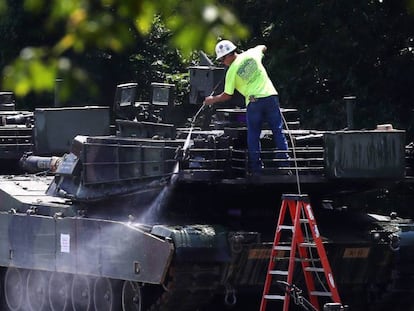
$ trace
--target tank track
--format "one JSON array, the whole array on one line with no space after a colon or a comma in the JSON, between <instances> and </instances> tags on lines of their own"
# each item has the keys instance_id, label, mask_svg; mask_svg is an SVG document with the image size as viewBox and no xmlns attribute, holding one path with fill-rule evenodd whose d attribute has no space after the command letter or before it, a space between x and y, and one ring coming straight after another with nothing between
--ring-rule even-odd
<instances>
[{"instance_id":1,"label":"tank track","mask_svg":"<svg viewBox=\"0 0 414 311\"><path fill-rule=\"evenodd\" d=\"M210 302L220 285L220 266L216 264L182 264L178 265L175 265L170 269L167 283L164 287L164 291L158 299L151 306L147 311L169 311L173 310L178 311L190 311L198 310Z\"/></svg>"}]
</instances>

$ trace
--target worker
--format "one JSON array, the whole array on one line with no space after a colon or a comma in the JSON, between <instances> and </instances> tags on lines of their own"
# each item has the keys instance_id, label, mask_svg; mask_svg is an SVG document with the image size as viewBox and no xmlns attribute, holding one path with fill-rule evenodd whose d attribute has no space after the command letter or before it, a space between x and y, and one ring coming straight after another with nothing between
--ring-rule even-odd
<instances>
[{"instance_id":1,"label":"worker","mask_svg":"<svg viewBox=\"0 0 414 311\"><path fill-rule=\"evenodd\" d=\"M282 152L288 150L286 138L282 132L283 124L279 104L278 93L272 82L268 76L267 72L262 63L262 59L267 48L265 45L259 45L246 51L241 53L237 53L235 44L228 40L222 40L215 46L216 59L223 63L228 69L226 73L224 90L220 95L205 97L204 104L209 105L230 100L236 90L244 96L246 104L247 136L250 174L260 175L262 166L260 155L260 137L263 121L267 121L270 128L272 130L274 142L278 151L276 157L285 161L280 161L278 166L288 166L288 157L287 152Z\"/></svg>"}]
</instances>

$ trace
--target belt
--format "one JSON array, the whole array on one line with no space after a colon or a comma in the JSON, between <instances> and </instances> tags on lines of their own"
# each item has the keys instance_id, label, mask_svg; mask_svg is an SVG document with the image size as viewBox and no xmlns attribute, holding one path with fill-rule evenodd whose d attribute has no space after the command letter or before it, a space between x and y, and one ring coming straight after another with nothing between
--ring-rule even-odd
<instances>
[{"instance_id":1,"label":"belt","mask_svg":"<svg viewBox=\"0 0 414 311\"><path fill-rule=\"evenodd\" d=\"M274 96L279 96L277 95L271 95L263 97L257 97L253 95L249 95L249 102L255 102L260 99L263 99L268 98Z\"/></svg>"}]
</instances>

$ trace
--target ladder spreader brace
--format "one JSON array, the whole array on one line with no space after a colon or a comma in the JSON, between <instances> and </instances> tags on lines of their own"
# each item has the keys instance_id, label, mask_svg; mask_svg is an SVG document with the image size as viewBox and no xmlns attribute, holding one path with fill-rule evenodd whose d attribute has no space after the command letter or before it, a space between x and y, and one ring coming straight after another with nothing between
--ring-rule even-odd
<instances>
[{"instance_id":1,"label":"ladder spreader brace","mask_svg":"<svg viewBox=\"0 0 414 311\"><path fill-rule=\"evenodd\" d=\"M335 303L341 303L339 294L333 276L332 272L310 203L308 196L299 194L283 194L281 207L277 224L273 245L271 251L270 258L261 301L260 311L265 311L269 300L278 300L283 301L283 311L289 311L290 296L289 289L283 290L281 294L276 292L276 288L281 292L280 286L274 286L278 282L272 282L274 277L282 283L292 285L295 268L295 262L300 260L309 299L311 304L315 310L320 310L318 297L328 297ZM287 211L290 215L290 221L286 216Z\"/></svg>"}]
</instances>

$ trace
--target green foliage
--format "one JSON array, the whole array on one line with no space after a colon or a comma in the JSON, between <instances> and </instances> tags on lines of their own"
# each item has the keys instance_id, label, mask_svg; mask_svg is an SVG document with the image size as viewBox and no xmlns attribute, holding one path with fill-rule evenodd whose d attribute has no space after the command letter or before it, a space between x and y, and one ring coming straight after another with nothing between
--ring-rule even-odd
<instances>
[{"instance_id":1,"label":"green foliage","mask_svg":"<svg viewBox=\"0 0 414 311\"><path fill-rule=\"evenodd\" d=\"M149 98L150 82L165 82L169 80L169 77L176 75L180 76L182 72L185 72L188 64L181 54L178 49L174 49L169 46L170 39L173 33L166 28L158 16L153 20L153 24L149 33L145 38L141 38L137 44L136 52L130 55L128 61L128 67L132 72L136 82L140 85L141 95L141 101Z\"/></svg>"},{"instance_id":2,"label":"green foliage","mask_svg":"<svg viewBox=\"0 0 414 311\"><path fill-rule=\"evenodd\" d=\"M111 104L115 83L137 81L141 90L140 99L147 100L150 82L172 82L178 85L178 102L185 102L188 89L187 67L193 63L192 51L203 50L213 56L217 38L232 39L243 49L265 43L268 47L264 62L280 94L282 106L299 108L302 124L309 128L337 129L346 127L344 95L356 95L355 123L358 128L371 128L380 123L394 123L395 127L414 129L412 124L414 93L411 83L414 70L414 0L326 1L288 0L196 0L192 1L102 0L0 0L0 34L3 39L0 43L0 68L3 72L2 90L13 90L21 96L35 92L52 91L55 78L62 78L61 94L72 104L70 96L80 104L92 103Z\"/></svg>"},{"instance_id":3,"label":"green foliage","mask_svg":"<svg viewBox=\"0 0 414 311\"><path fill-rule=\"evenodd\" d=\"M298 108L302 112L301 119L304 126L314 128L340 129L346 126L345 107L343 97L347 95L357 95L357 105L355 109L355 123L358 128L371 128L380 123L393 123L397 127L407 128L412 121L412 103L414 99L414 91L411 84L414 67L414 16L407 13L413 2L381 0L363 1L308 1L304 0L290 1L245 1L235 0L229 2L236 8L241 21L249 24L253 39L247 44L264 43L269 47L265 60L271 76L281 95L281 106Z\"/></svg>"},{"instance_id":4,"label":"green foliage","mask_svg":"<svg viewBox=\"0 0 414 311\"><path fill-rule=\"evenodd\" d=\"M57 64L55 59L45 59L45 52L41 49L27 48L22 51L20 57L11 65L7 66L4 71L5 76L14 76L15 92L18 94L27 94L31 88L40 91L48 90L54 88L54 78L56 75Z\"/></svg>"},{"instance_id":5,"label":"green foliage","mask_svg":"<svg viewBox=\"0 0 414 311\"><path fill-rule=\"evenodd\" d=\"M13 90L17 96L24 96L33 91L40 92L48 89L52 90L55 79L64 75L67 79L63 80L64 89L69 89L68 81L76 81L80 75L83 81L89 76L79 67L75 66L73 61L66 61L76 54L90 53L90 51L98 50L111 54L121 54L134 47L138 37L145 38L150 32L156 15L173 34L169 38L169 44L178 49L187 58L194 49L207 49L211 51L219 34L234 37L245 37L247 32L230 10L212 0L199 0L187 1L171 0L167 1L135 0L48 0L16 0L17 4L12 2L13 7L24 4L18 12L23 15L43 16L42 22L36 25L45 33L54 33L53 40L45 40L41 46L28 42L28 46L33 46L29 51L37 51L28 58L16 60L3 71L3 88ZM5 0L0 0L0 9L7 8ZM41 83L36 82L33 76L36 67L37 80L41 80ZM23 64L31 69L27 70L22 68ZM55 34L60 31L59 35Z\"/></svg>"}]
</instances>

